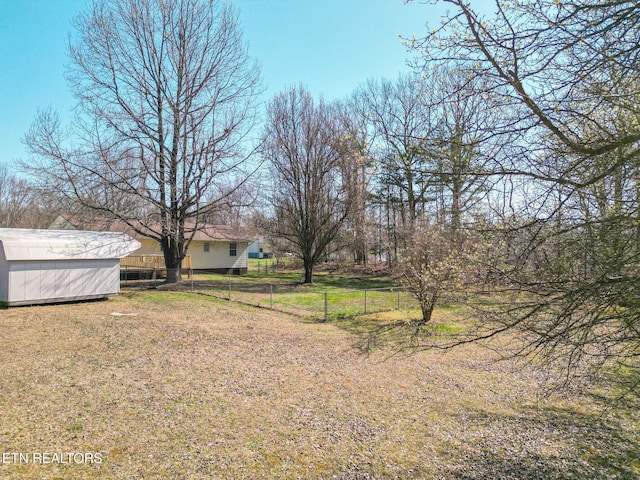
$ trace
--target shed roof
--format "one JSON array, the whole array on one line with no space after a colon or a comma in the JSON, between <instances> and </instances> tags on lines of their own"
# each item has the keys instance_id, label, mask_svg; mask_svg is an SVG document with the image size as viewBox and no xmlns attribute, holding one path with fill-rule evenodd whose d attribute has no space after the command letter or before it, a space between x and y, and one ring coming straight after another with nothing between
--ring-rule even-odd
<instances>
[{"instance_id":1,"label":"shed roof","mask_svg":"<svg viewBox=\"0 0 640 480\"><path fill-rule=\"evenodd\" d=\"M121 258L137 250L141 247L140 243L124 233L68 230L45 230L0 228L0 241L6 260L56 260Z\"/></svg>"}]
</instances>

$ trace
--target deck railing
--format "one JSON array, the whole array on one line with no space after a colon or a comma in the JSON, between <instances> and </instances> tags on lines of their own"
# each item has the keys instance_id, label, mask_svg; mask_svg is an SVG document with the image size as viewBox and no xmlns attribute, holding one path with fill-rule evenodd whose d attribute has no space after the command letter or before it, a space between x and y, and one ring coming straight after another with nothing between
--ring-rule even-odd
<instances>
[{"instance_id":1,"label":"deck railing","mask_svg":"<svg viewBox=\"0 0 640 480\"><path fill-rule=\"evenodd\" d=\"M120 264L121 268L125 268L128 270L154 270L152 269L162 270L166 268L163 255L157 254L152 254L150 255L130 255L120 259ZM191 256L187 255L183 260L182 265L182 270L184 271L191 270L192 267Z\"/></svg>"}]
</instances>

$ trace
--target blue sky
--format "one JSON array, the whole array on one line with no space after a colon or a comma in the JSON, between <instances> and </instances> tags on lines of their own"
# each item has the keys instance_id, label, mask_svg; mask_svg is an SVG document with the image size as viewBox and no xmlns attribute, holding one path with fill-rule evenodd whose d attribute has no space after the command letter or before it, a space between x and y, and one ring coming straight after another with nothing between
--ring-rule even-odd
<instances>
[{"instance_id":1,"label":"blue sky","mask_svg":"<svg viewBox=\"0 0 640 480\"><path fill-rule=\"evenodd\" d=\"M426 30L425 24L437 25L444 10L440 7L416 0L406 5L402 0L230 0L238 8L240 23L251 54L261 62L266 89L264 101L288 86L302 83L316 96L322 95L328 100L346 97L360 84L371 78L394 78L402 71L410 71L405 62L409 55L397 35L422 35ZM71 19L85 6L85 0L0 0L0 162L11 165L18 159L29 158L21 139L29 128L38 109L51 107L59 112L64 120L68 118L75 103L68 90L64 75L67 35L72 32Z\"/></svg>"}]
</instances>

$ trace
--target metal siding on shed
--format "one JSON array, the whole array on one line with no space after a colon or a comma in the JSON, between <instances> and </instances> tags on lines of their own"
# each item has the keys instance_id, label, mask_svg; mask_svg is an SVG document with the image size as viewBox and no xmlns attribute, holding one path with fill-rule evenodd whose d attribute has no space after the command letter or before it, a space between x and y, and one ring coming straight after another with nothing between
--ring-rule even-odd
<instances>
[{"instance_id":1,"label":"metal siding on shed","mask_svg":"<svg viewBox=\"0 0 640 480\"><path fill-rule=\"evenodd\" d=\"M56 271L51 268L43 268L41 271L41 298L45 299L48 298L56 298Z\"/></svg>"},{"instance_id":2,"label":"metal siding on shed","mask_svg":"<svg viewBox=\"0 0 640 480\"><path fill-rule=\"evenodd\" d=\"M8 289L9 271L8 273L9 266L5 259L1 248L0 251L0 302L6 302L8 299Z\"/></svg>"},{"instance_id":3,"label":"metal siding on shed","mask_svg":"<svg viewBox=\"0 0 640 480\"><path fill-rule=\"evenodd\" d=\"M40 262L24 262L24 291L22 294L24 300L35 298L42 298L41 285L41 278L42 266Z\"/></svg>"},{"instance_id":4,"label":"metal siding on shed","mask_svg":"<svg viewBox=\"0 0 640 480\"><path fill-rule=\"evenodd\" d=\"M85 287L87 291L92 292L98 292L97 284L98 285L96 270L100 268L100 262L96 260L91 260L86 262L86 267L90 272L89 276L86 280Z\"/></svg>"},{"instance_id":5,"label":"metal siding on shed","mask_svg":"<svg viewBox=\"0 0 640 480\"><path fill-rule=\"evenodd\" d=\"M24 266L24 262L10 262L8 270L8 301L12 302L17 301L21 301L25 299L26 285L25 278L26 276Z\"/></svg>"},{"instance_id":6,"label":"metal siding on shed","mask_svg":"<svg viewBox=\"0 0 640 480\"><path fill-rule=\"evenodd\" d=\"M77 295L72 294L70 286L70 273L69 269L73 266L65 262L53 261L55 262L51 262L53 270L54 268L56 275L55 293L56 292L55 298L64 298L76 296Z\"/></svg>"},{"instance_id":7,"label":"metal siding on shed","mask_svg":"<svg viewBox=\"0 0 640 480\"><path fill-rule=\"evenodd\" d=\"M81 296L85 295L84 283L85 283L87 275L86 269L83 261L79 261L76 265L69 269L69 288L72 296Z\"/></svg>"},{"instance_id":8,"label":"metal siding on shed","mask_svg":"<svg viewBox=\"0 0 640 480\"><path fill-rule=\"evenodd\" d=\"M0 303L15 304L46 303L89 298L98 298L116 294L120 292L119 258L136 250L141 245L127 235L108 232L64 232L0 228Z\"/></svg>"},{"instance_id":9,"label":"metal siding on shed","mask_svg":"<svg viewBox=\"0 0 640 480\"><path fill-rule=\"evenodd\" d=\"M118 294L120 291L120 272L119 261L117 261L111 265L110 269L108 269L109 273L109 277L108 290L109 293ZM107 267L104 268L107 270Z\"/></svg>"},{"instance_id":10,"label":"metal siding on shed","mask_svg":"<svg viewBox=\"0 0 640 480\"><path fill-rule=\"evenodd\" d=\"M49 299L53 301L62 301L70 299L92 298L117 294L120 292L119 259L100 260L57 261L41 262L23 261L9 262L6 277L9 285L6 297L0 297L0 302L11 303L45 303Z\"/></svg>"}]
</instances>

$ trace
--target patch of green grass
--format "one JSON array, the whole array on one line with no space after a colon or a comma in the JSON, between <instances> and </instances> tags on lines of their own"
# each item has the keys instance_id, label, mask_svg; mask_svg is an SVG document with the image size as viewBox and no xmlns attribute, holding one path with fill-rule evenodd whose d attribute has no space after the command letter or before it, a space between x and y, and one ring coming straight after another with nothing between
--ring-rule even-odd
<instances>
[{"instance_id":1,"label":"patch of green grass","mask_svg":"<svg viewBox=\"0 0 640 480\"><path fill-rule=\"evenodd\" d=\"M380 312L344 318L329 318L331 323L355 336L355 346L362 351L370 352L376 350L407 351L414 351L434 342L445 342L468 329L469 323L463 313L463 308L436 308L431 321L424 325L420 324L422 316L421 310L417 308Z\"/></svg>"},{"instance_id":2,"label":"patch of green grass","mask_svg":"<svg viewBox=\"0 0 640 480\"><path fill-rule=\"evenodd\" d=\"M176 291L168 289L158 288L159 289L141 290L123 290L120 296L123 299L133 304L145 304L165 305L175 303L189 303L194 301L194 293L187 290L185 291ZM202 301L205 302L216 301L213 297L202 296Z\"/></svg>"},{"instance_id":3,"label":"patch of green grass","mask_svg":"<svg viewBox=\"0 0 640 480\"><path fill-rule=\"evenodd\" d=\"M250 268L246 275L232 277L232 282L237 281L250 280L266 284L270 283L279 284L295 284L304 285L305 288L322 292L333 289L354 289L359 290L397 287L398 283L392 279L387 277L379 277L360 275L330 274L326 272L321 272L314 274L313 280L313 284L303 284L303 273L299 271L284 270L280 270L273 272L270 268L267 273L263 270L259 271ZM229 276L218 274L197 274L193 277L197 280L220 282L228 281Z\"/></svg>"},{"instance_id":4,"label":"patch of green grass","mask_svg":"<svg viewBox=\"0 0 640 480\"><path fill-rule=\"evenodd\" d=\"M303 281L303 276L300 272L284 271L273 272L271 269L267 272L263 271L253 271L249 270L248 273L244 274L240 277L244 279L249 278L265 282L290 282L295 283Z\"/></svg>"},{"instance_id":5,"label":"patch of green grass","mask_svg":"<svg viewBox=\"0 0 640 480\"><path fill-rule=\"evenodd\" d=\"M325 294L327 303L327 318L341 318L376 311L389 310L416 304L406 292L397 290L398 285L393 279L369 276L335 275L322 272L314 276L314 284L303 284L301 273L288 271L262 275L250 274L237 277L229 277L224 275L208 274L196 275L195 280L197 289L223 298L260 306L271 307L293 312L305 312L315 318L325 319Z\"/></svg>"}]
</instances>

